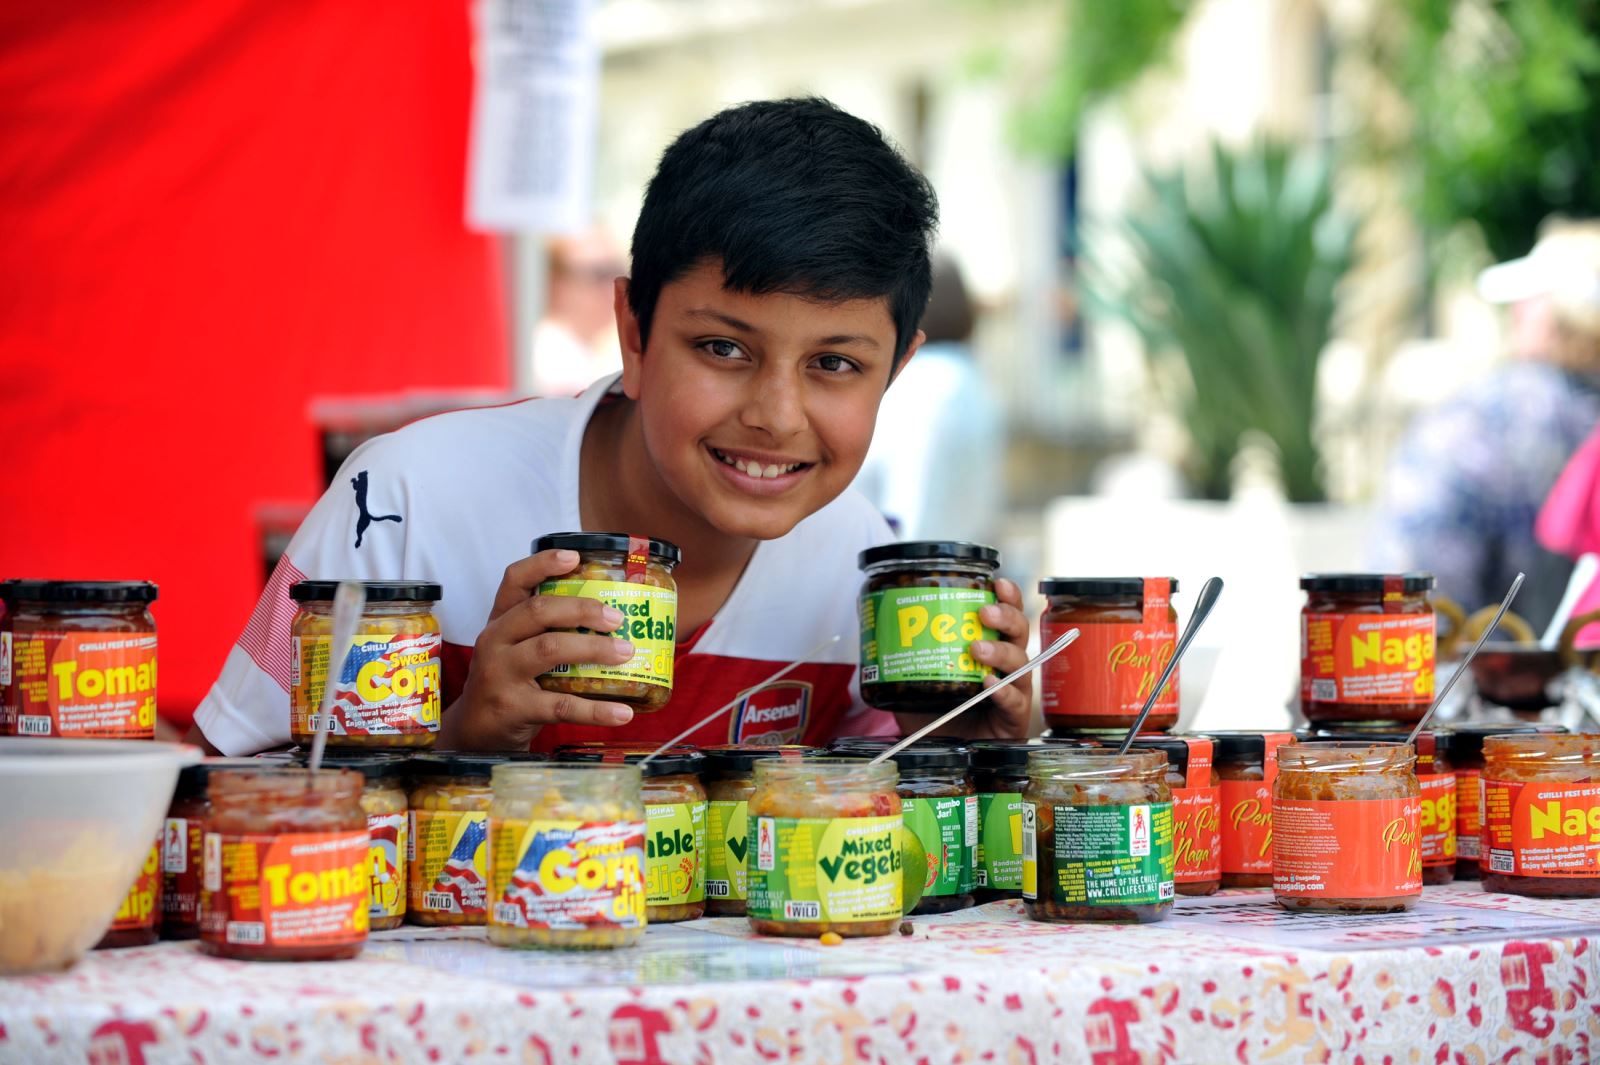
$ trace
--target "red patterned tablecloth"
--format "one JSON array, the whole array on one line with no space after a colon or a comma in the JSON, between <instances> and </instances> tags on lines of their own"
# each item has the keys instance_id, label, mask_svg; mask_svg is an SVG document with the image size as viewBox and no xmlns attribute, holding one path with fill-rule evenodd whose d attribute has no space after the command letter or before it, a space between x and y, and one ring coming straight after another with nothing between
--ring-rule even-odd
<instances>
[{"instance_id":1,"label":"red patterned tablecloth","mask_svg":"<svg viewBox=\"0 0 1600 1065\"><path fill-rule=\"evenodd\" d=\"M643 947L601 956L527 953L494 949L474 933L410 930L378 935L359 961L298 965L227 962L203 957L189 943L96 953L64 975L0 979L0 1062L197 1063L244 1061L609 1063L794 1062L1088 1062L1105 1065L1157 1062L1586 1062L1600 1058L1600 902L1537 901L1487 894L1470 884L1428 890L1423 908L1401 921L1289 919L1259 893L1181 901L1172 920L1143 928L1028 923L1015 902L914 921L914 934L832 946L751 936L743 920L715 919L649 930Z\"/></svg>"}]
</instances>

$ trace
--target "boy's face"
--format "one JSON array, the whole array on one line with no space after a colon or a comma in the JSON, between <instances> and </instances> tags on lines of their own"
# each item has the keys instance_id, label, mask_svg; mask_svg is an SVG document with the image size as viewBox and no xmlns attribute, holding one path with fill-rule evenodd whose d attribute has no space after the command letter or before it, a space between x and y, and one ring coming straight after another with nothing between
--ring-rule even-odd
<instances>
[{"instance_id":1,"label":"boy's face","mask_svg":"<svg viewBox=\"0 0 1600 1065\"><path fill-rule=\"evenodd\" d=\"M662 289L654 314L647 353L639 349L639 330L626 301L626 281L617 282L616 309L624 362L623 391L637 402L646 449L660 479L683 507L725 535L759 539L778 538L839 495L855 477L867 452L880 401L890 380L896 330L885 298L824 303L786 294L751 295L724 290L721 263L708 261ZM919 333L902 366L923 339Z\"/></svg>"}]
</instances>

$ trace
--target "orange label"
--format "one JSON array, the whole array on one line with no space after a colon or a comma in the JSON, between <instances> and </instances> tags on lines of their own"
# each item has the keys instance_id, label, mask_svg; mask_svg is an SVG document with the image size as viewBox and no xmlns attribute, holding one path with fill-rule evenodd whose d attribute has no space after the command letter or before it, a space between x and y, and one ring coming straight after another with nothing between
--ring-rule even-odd
<instances>
[{"instance_id":1,"label":"orange label","mask_svg":"<svg viewBox=\"0 0 1600 1065\"><path fill-rule=\"evenodd\" d=\"M1483 783L1483 844L1482 867L1489 872L1547 878L1600 876L1600 784L1516 783L1485 779Z\"/></svg>"},{"instance_id":2,"label":"orange label","mask_svg":"<svg viewBox=\"0 0 1600 1065\"><path fill-rule=\"evenodd\" d=\"M10 680L0 700L0 734L76 738L153 739L156 717L156 634L40 632L9 634Z\"/></svg>"},{"instance_id":3,"label":"orange label","mask_svg":"<svg viewBox=\"0 0 1600 1065\"><path fill-rule=\"evenodd\" d=\"M1481 854L1482 815L1482 788L1481 775L1478 770L1458 770L1456 789L1456 829L1458 858L1478 861Z\"/></svg>"},{"instance_id":4,"label":"orange label","mask_svg":"<svg viewBox=\"0 0 1600 1065\"><path fill-rule=\"evenodd\" d=\"M1221 846L1222 872L1230 875L1271 873L1272 869L1272 834L1273 814L1272 787L1277 774L1277 750L1281 745L1294 741L1292 733L1269 733L1264 735L1265 751L1263 768L1265 779L1259 782L1223 780L1220 785L1222 836Z\"/></svg>"},{"instance_id":5,"label":"orange label","mask_svg":"<svg viewBox=\"0 0 1600 1065\"><path fill-rule=\"evenodd\" d=\"M147 856L132 887L119 908L110 927L110 931L144 930L154 927L160 903L161 846L158 841Z\"/></svg>"},{"instance_id":6,"label":"orange label","mask_svg":"<svg viewBox=\"0 0 1600 1065\"><path fill-rule=\"evenodd\" d=\"M1418 800L1410 799L1310 801L1278 800L1274 809L1273 888L1276 895L1295 898L1320 897L1343 899L1384 898L1421 893L1422 875Z\"/></svg>"},{"instance_id":7,"label":"orange label","mask_svg":"<svg viewBox=\"0 0 1600 1065\"><path fill-rule=\"evenodd\" d=\"M1137 715L1173 655L1177 634L1176 623L1171 619L1170 582L1166 577L1145 579L1143 622L1075 625L1044 619L1041 624L1041 644L1048 646L1069 629L1080 628L1079 638L1042 666L1042 702L1044 712L1091 716L1128 717ZM1178 713L1178 673L1177 669L1151 710L1154 715Z\"/></svg>"},{"instance_id":8,"label":"orange label","mask_svg":"<svg viewBox=\"0 0 1600 1065\"><path fill-rule=\"evenodd\" d=\"M1420 614L1302 614L1302 704L1308 706L1321 702L1374 705L1407 705L1430 701L1434 690L1435 662L1435 616L1432 612Z\"/></svg>"},{"instance_id":9,"label":"orange label","mask_svg":"<svg viewBox=\"0 0 1600 1065\"><path fill-rule=\"evenodd\" d=\"M367 831L235 835L206 833L201 908L201 935L206 941L256 946L335 945L364 942L369 925L369 843Z\"/></svg>"},{"instance_id":10,"label":"orange label","mask_svg":"<svg viewBox=\"0 0 1600 1065\"><path fill-rule=\"evenodd\" d=\"M1172 789L1174 807L1175 881L1181 883L1214 881L1220 878L1222 865L1221 808L1221 788L1217 786Z\"/></svg>"},{"instance_id":11,"label":"orange label","mask_svg":"<svg viewBox=\"0 0 1600 1065\"><path fill-rule=\"evenodd\" d=\"M1456 814L1456 778L1453 773L1443 774L1418 774L1421 791L1421 801L1419 819L1422 864L1426 867L1455 865L1457 855Z\"/></svg>"}]
</instances>

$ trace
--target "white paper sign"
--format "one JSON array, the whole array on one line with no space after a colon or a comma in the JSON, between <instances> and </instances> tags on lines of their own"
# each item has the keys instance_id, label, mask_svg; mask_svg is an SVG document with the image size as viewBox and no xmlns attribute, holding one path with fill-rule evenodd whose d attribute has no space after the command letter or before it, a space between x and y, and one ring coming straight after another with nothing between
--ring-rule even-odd
<instances>
[{"instance_id":1,"label":"white paper sign","mask_svg":"<svg viewBox=\"0 0 1600 1065\"><path fill-rule=\"evenodd\" d=\"M476 81L469 152L467 222L474 230L576 232L589 225L600 55L593 14L593 0L481 0L476 10Z\"/></svg>"}]
</instances>

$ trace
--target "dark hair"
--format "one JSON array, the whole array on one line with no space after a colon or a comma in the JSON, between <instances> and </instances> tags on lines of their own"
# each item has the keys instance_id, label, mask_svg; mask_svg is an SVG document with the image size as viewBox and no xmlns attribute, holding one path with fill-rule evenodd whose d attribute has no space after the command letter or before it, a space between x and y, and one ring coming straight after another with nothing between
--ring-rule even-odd
<instances>
[{"instance_id":1,"label":"dark hair","mask_svg":"<svg viewBox=\"0 0 1600 1065\"><path fill-rule=\"evenodd\" d=\"M727 289L756 294L784 292L827 301L885 297L896 329L895 362L904 356L926 307L931 284L930 243L937 221L937 200L930 185L872 125L817 97L748 103L727 109L680 135L665 152L648 187L633 236L629 300L645 345L662 288L707 259L720 259Z\"/></svg>"}]
</instances>

